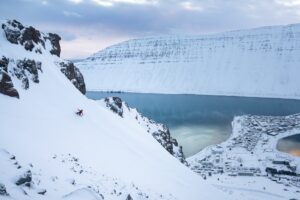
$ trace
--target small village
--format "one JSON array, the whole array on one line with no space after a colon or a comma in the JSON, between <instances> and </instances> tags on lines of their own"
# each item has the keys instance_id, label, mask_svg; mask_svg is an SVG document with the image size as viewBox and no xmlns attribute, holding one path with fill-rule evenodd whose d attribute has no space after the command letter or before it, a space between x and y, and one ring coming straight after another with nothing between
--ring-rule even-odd
<instances>
[{"instance_id":1,"label":"small village","mask_svg":"<svg viewBox=\"0 0 300 200\"><path fill-rule=\"evenodd\" d=\"M217 176L224 175L235 177L241 176L252 177L256 176L265 177L279 184L282 184L288 187L295 187L300 188L300 157L295 157L286 153L281 152L276 149L276 146L279 139L300 133L300 115L293 115L285 117L255 116L246 115L246 116L235 117L235 118L232 124L233 129L232 134L228 140L218 145L214 145L206 148L199 153L192 157L190 161L192 170L200 174L205 179L217 175Z\"/></svg>"}]
</instances>

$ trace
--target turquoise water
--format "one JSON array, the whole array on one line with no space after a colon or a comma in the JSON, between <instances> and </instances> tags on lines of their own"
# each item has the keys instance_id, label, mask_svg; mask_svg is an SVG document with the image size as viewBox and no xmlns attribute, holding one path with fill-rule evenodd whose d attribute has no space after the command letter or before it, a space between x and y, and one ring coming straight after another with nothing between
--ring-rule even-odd
<instances>
[{"instance_id":1,"label":"turquoise water","mask_svg":"<svg viewBox=\"0 0 300 200\"><path fill-rule=\"evenodd\" d=\"M213 144L217 144L227 139L231 132L231 123L234 116L244 114L267 115L279 116L292 114L300 112L300 100L294 100L277 99L263 98L234 97L216 96L194 95L179 95L157 94L122 93L87 92L87 97L96 100L110 96L118 96L128 103L132 107L136 108L144 115L169 126L172 136L176 138L183 147L184 153L188 156L195 154L205 147Z\"/></svg>"}]
</instances>

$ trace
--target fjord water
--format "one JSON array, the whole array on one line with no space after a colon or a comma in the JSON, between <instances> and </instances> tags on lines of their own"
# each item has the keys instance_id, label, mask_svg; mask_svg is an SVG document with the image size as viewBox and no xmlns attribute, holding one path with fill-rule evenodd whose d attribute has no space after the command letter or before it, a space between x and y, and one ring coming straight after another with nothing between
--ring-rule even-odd
<instances>
[{"instance_id":1,"label":"fjord water","mask_svg":"<svg viewBox=\"0 0 300 200\"><path fill-rule=\"evenodd\" d=\"M292 155L300 157L300 132L299 134L290 136L288 137L283 138L279 140L277 145L277 149L281 151L286 152Z\"/></svg>"},{"instance_id":2,"label":"fjord water","mask_svg":"<svg viewBox=\"0 0 300 200\"><path fill-rule=\"evenodd\" d=\"M142 114L168 126L172 135L183 147L184 152L186 156L191 156L198 152L207 146L220 143L228 138L231 132L231 123L234 116L246 114L259 115L265 115L280 116L292 114L300 112L300 101L296 100L261 98L238 97L218 96L192 95L156 94L126 93L87 92L87 97L96 100L111 96L117 96L128 103L129 106L137 108ZM287 145L284 141L280 144Z\"/></svg>"}]
</instances>

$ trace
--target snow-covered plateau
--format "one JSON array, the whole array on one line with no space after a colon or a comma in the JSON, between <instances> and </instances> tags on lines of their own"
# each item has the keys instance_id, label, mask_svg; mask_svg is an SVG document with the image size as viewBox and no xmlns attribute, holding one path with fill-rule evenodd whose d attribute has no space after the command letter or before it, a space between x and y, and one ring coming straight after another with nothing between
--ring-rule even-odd
<instances>
[{"instance_id":1,"label":"snow-covered plateau","mask_svg":"<svg viewBox=\"0 0 300 200\"><path fill-rule=\"evenodd\" d=\"M221 177L214 176L206 179L195 170L195 164L191 157L191 166L197 173L189 168L180 146L171 136L167 127L143 116L134 109L129 107L118 98L109 98L99 101L90 100L85 97L85 81L79 69L71 62L67 62L60 58L59 36L55 34L45 34L32 27L23 25L15 20L1 21L0 36L0 199L30 200L37 199L99 200L103 199L114 200L132 200L159 199L163 200L238 199L281 199L296 198L299 191L294 184L290 192L280 192L288 187L263 176L228 176L227 172ZM281 167L290 167L294 174L300 172L296 162L287 163L283 160L279 160ZM280 171L271 166L268 172L272 174L277 181ZM287 126L298 126L299 115L290 116L296 123ZM75 114L79 108L83 110L83 116ZM241 126L249 127L247 123L235 123ZM292 159L285 155L288 160Z\"/></svg>"},{"instance_id":2,"label":"snow-covered plateau","mask_svg":"<svg viewBox=\"0 0 300 200\"><path fill-rule=\"evenodd\" d=\"M287 98L300 99L300 80L297 76L300 72L300 24L291 24L293 25L266 27L207 35L191 36L170 36L152 37L130 40L106 48L85 59L75 62L86 79L87 91L117 91L147 93L192 94L242 96Z\"/></svg>"}]
</instances>

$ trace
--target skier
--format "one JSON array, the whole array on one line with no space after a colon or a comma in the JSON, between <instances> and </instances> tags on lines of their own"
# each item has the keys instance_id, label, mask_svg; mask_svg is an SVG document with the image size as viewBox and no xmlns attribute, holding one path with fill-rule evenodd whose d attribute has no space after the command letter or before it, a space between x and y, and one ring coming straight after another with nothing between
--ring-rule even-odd
<instances>
[{"instance_id":1,"label":"skier","mask_svg":"<svg viewBox=\"0 0 300 200\"><path fill-rule=\"evenodd\" d=\"M79 110L75 113L79 116L83 116L83 109L78 109Z\"/></svg>"}]
</instances>

